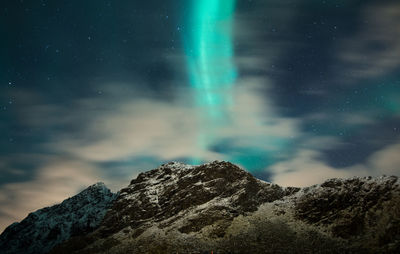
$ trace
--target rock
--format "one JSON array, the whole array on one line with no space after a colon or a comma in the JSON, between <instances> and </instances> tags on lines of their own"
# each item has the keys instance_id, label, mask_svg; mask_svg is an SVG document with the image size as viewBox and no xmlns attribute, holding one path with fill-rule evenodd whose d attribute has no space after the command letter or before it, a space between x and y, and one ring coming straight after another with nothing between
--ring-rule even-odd
<instances>
[{"instance_id":1,"label":"rock","mask_svg":"<svg viewBox=\"0 0 400 254\"><path fill-rule=\"evenodd\" d=\"M47 253L56 245L63 242L71 237L88 233L94 230L99 225L105 214L107 209L114 199L116 195L112 193L103 183L97 183L87 188L77 195L65 200L60 204L44 208L30 214L23 220L19 223L15 223L6 228L0 236L0 253L21 253L28 254Z\"/></svg>"},{"instance_id":2,"label":"rock","mask_svg":"<svg viewBox=\"0 0 400 254\"><path fill-rule=\"evenodd\" d=\"M378 252L391 249L390 245L395 241L398 246L400 239L400 194L399 181L397 177L391 176L391 177L369 178L353 178L345 180L337 179L331 179L318 186L308 189L295 203L296 209L295 217L309 223L326 227L331 232L333 236L356 242L360 239L365 239L358 244Z\"/></svg>"}]
</instances>

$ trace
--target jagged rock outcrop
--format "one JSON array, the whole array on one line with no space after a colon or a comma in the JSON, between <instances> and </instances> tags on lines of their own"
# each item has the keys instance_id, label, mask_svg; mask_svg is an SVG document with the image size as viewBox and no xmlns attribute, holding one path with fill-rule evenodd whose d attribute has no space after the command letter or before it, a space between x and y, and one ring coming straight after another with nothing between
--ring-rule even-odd
<instances>
[{"instance_id":1,"label":"jagged rock outcrop","mask_svg":"<svg viewBox=\"0 0 400 254\"><path fill-rule=\"evenodd\" d=\"M240 214L256 211L260 204L277 200L291 193L291 190L286 190L276 185L264 182L255 178L251 174L228 162L217 162L196 166L190 166L174 162L162 166L157 169L141 174L126 188L122 189L112 208L101 225L103 232L115 233L128 226L139 231L152 226L156 223L161 227L165 228L180 222L178 230L183 233L198 232L205 226L210 225L219 220L231 220ZM219 234L223 234L222 230Z\"/></svg>"},{"instance_id":2,"label":"jagged rock outcrop","mask_svg":"<svg viewBox=\"0 0 400 254\"><path fill-rule=\"evenodd\" d=\"M93 231L73 237L52 249L51 253L203 253L283 253L400 253L400 180L395 177L336 179L329 180L321 184L305 188L285 188L259 180L244 170L228 162L214 162L198 166L192 166L174 162L163 165L158 168L141 174L126 187L121 190L102 220Z\"/></svg>"},{"instance_id":3,"label":"jagged rock outcrop","mask_svg":"<svg viewBox=\"0 0 400 254\"><path fill-rule=\"evenodd\" d=\"M60 204L44 208L30 214L23 220L19 223L15 223L6 228L0 236L0 253L13 253L30 254L47 253L56 245L63 242L71 237L89 233L99 226L108 208L116 196L102 183L98 183L89 187L78 194L70 198L65 200Z\"/></svg>"},{"instance_id":4,"label":"jagged rock outcrop","mask_svg":"<svg viewBox=\"0 0 400 254\"><path fill-rule=\"evenodd\" d=\"M396 176L375 178L370 177L364 178L353 178L345 180L337 179L331 179L318 186L303 189L300 196L295 202L295 217L306 222L324 227L335 237L352 240L355 245L371 250L375 248L375 252L380 252L392 250L400 254L400 191L399 180Z\"/></svg>"}]
</instances>

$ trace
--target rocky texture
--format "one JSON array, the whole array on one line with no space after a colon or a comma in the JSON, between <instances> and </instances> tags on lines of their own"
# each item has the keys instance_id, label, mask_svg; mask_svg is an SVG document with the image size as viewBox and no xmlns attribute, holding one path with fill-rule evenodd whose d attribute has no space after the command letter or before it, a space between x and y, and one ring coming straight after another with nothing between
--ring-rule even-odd
<instances>
[{"instance_id":1,"label":"rocky texture","mask_svg":"<svg viewBox=\"0 0 400 254\"><path fill-rule=\"evenodd\" d=\"M224 162L216 162L195 167L177 163L169 163L149 172L140 174L127 188L122 189L119 196L102 224L104 232L114 233L128 226L141 230L154 225L155 221L162 229L174 225L177 221L181 222L178 230L182 233L198 232L205 226L210 225L219 220L231 220L240 214L256 211L260 204L280 199L290 193L278 186L258 180L247 172L230 163Z\"/></svg>"},{"instance_id":2,"label":"rocky texture","mask_svg":"<svg viewBox=\"0 0 400 254\"><path fill-rule=\"evenodd\" d=\"M56 245L70 238L70 237L89 233L99 225L105 214L107 209L115 198L116 194L111 193L109 189L102 183L98 183L87 188L77 195L65 200L60 204L44 208L30 214L23 220L19 223L15 223L6 228L0 237L0 253L22 253L26 254L35 253L47 253Z\"/></svg>"},{"instance_id":3,"label":"rocky texture","mask_svg":"<svg viewBox=\"0 0 400 254\"><path fill-rule=\"evenodd\" d=\"M96 252L109 245L117 244L118 240L111 240L115 234L122 234L130 238L138 237L155 227L164 232L175 232L182 235L201 234L207 227L208 235L218 238L224 236L227 228L235 217L256 211L260 204L280 199L298 190L294 188L285 189L273 184L264 182L255 178L250 174L237 166L227 162L215 162L197 166L192 166L171 162L156 169L141 174L126 188L122 189L111 210L108 212L98 230L84 239L80 239L75 242L77 246L68 252L93 243L93 248L88 252ZM104 241L99 248L97 243Z\"/></svg>"},{"instance_id":4,"label":"rocky texture","mask_svg":"<svg viewBox=\"0 0 400 254\"><path fill-rule=\"evenodd\" d=\"M295 217L306 222L324 227L335 237L351 240L355 245L379 252L392 250L396 249L400 254L400 189L398 177L393 177L370 178L354 178L345 180L335 179L328 180L319 186L303 189L300 197L295 203Z\"/></svg>"},{"instance_id":5,"label":"rocky texture","mask_svg":"<svg viewBox=\"0 0 400 254\"><path fill-rule=\"evenodd\" d=\"M141 174L127 187L121 190L102 221L94 231L83 235L76 236L55 247L51 253L211 253L212 249L216 253L400 253L400 180L396 177L332 179L321 184L305 188L285 188L256 179L246 171L228 162L215 162L197 166L193 166L172 162L155 169Z\"/></svg>"},{"instance_id":6,"label":"rocky texture","mask_svg":"<svg viewBox=\"0 0 400 254\"><path fill-rule=\"evenodd\" d=\"M283 188L276 185L258 180L245 171L230 163L224 162L214 162L198 166L191 166L178 163L168 163L154 170L141 174L126 188L122 189L118 197L97 230L83 237L75 237L54 249L53 253L207 253L218 253L400 253L399 221L400 217L400 192L399 181L397 177L334 179L306 188Z\"/></svg>"}]
</instances>

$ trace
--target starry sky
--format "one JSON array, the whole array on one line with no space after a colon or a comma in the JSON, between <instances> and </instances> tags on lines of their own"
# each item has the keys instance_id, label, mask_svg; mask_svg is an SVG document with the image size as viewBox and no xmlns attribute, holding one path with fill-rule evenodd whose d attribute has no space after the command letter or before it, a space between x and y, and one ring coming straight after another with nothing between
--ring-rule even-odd
<instances>
[{"instance_id":1,"label":"starry sky","mask_svg":"<svg viewBox=\"0 0 400 254\"><path fill-rule=\"evenodd\" d=\"M0 231L12 222L21 220L31 211L59 202L98 181L102 181L115 191L129 183L137 174L172 160L195 164L216 160L228 160L245 168L258 178L287 186L307 186L334 177L400 175L400 1L388 0L150 0L143 1L79 0L3 0L0 5L0 210Z\"/></svg>"}]
</instances>

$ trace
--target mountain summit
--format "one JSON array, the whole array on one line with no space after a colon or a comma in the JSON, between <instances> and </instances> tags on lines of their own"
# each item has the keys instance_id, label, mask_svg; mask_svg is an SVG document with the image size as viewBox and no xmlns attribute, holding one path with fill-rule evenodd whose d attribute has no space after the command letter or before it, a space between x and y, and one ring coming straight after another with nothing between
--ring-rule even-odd
<instances>
[{"instance_id":1,"label":"mountain summit","mask_svg":"<svg viewBox=\"0 0 400 254\"><path fill-rule=\"evenodd\" d=\"M199 232L207 226L213 225L213 229L208 233L218 236L223 236L226 229L233 218L246 213L256 211L260 204L267 202L272 202L293 193L296 189L292 188L284 189L276 185L264 182L255 178L249 173L229 162L215 162L197 166L191 166L175 162L171 162L151 171L141 174L126 188L122 189L112 208L104 219L100 229L105 235L117 232L125 228L129 227L134 235L138 235L150 228L155 226L165 229L175 229L179 232L188 234Z\"/></svg>"},{"instance_id":2,"label":"mountain summit","mask_svg":"<svg viewBox=\"0 0 400 254\"><path fill-rule=\"evenodd\" d=\"M64 209L49 213L39 219L30 215L20 223L11 225L0 237L0 247L10 248L8 253L13 253L28 242L18 241L32 234L31 243L45 247L42 254L53 248L50 253L212 253L302 253L395 253L400 250L400 180L396 177L332 179L321 184L305 188L283 187L256 179L251 174L231 163L215 161L215 162L194 166L173 162L162 165L158 168L141 174L115 196L108 191L102 192L101 199L107 201L98 211L99 216L91 224L85 215L94 209L84 209L78 206L73 209ZM47 230L54 231L55 224L68 225L72 228L83 223L90 226L68 234L55 233L58 245L54 248L54 240L50 246L34 239L48 239L48 233L42 234L42 227L36 225L46 225ZM73 198L79 204L85 191L63 202L60 206ZM81 220L71 220L70 214L80 214ZM24 224L30 225L30 230L26 232Z\"/></svg>"}]
</instances>

